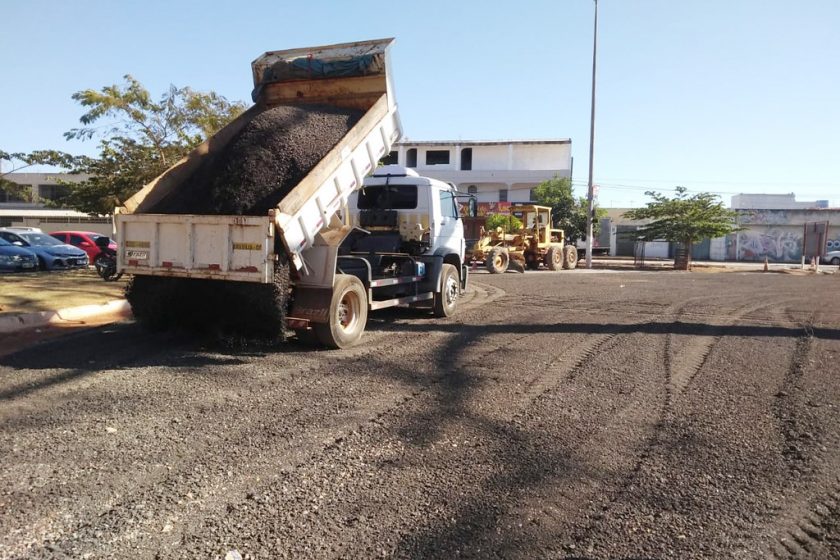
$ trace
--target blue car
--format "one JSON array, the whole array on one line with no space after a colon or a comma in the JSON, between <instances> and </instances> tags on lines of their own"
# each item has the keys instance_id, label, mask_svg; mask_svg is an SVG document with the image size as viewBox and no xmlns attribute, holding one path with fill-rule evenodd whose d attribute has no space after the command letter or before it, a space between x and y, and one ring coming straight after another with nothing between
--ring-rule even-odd
<instances>
[{"instance_id":1,"label":"blue car","mask_svg":"<svg viewBox=\"0 0 840 560\"><path fill-rule=\"evenodd\" d=\"M38 269L38 263L36 255L29 250L13 245L4 239L0 238L0 272L34 271Z\"/></svg>"},{"instance_id":2,"label":"blue car","mask_svg":"<svg viewBox=\"0 0 840 560\"><path fill-rule=\"evenodd\" d=\"M35 228L0 228L0 238L15 246L26 249L36 255L40 270L65 270L79 268L88 268L88 255L82 250L71 245L65 244Z\"/></svg>"}]
</instances>

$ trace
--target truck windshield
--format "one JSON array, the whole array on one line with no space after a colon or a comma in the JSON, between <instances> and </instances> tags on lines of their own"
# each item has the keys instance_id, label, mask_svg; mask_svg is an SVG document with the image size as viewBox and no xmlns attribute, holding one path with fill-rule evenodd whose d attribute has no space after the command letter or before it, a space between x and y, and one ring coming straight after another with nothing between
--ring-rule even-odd
<instances>
[{"instance_id":1,"label":"truck windshield","mask_svg":"<svg viewBox=\"0 0 840 560\"><path fill-rule=\"evenodd\" d=\"M376 209L415 209L417 206L417 187L414 185L383 185L381 186L368 186L359 191L358 200L358 208L363 210Z\"/></svg>"}]
</instances>

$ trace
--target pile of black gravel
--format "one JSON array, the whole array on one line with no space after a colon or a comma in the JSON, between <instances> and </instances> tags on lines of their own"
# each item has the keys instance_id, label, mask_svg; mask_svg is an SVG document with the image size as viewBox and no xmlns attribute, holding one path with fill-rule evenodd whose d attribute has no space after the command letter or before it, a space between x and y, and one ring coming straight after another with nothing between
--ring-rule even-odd
<instances>
[{"instance_id":1,"label":"pile of black gravel","mask_svg":"<svg viewBox=\"0 0 840 560\"><path fill-rule=\"evenodd\" d=\"M286 196L361 118L363 111L320 105L304 106L278 106L267 109L252 119L224 150L211 157L176 190L149 210L150 213L190 214L226 214L263 216Z\"/></svg>"},{"instance_id":2,"label":"pile of black gravel","mask_svg":"<svg viewBox=\"0 0 840 560\"><path fill-rule=\"evenodd\" d=\"M319 105L306 106L278 106L267 109L252 119L224 149L210 158L178 188L148 211L154 213L264 216L286 196L362 117L362 111ZM282 338L289 293L289 267L284 254L275 271L275 283L271 285L191 279L138 276L127 286L126 295L138 320L154 328L184 327L209 333L225 338L237 337Z\"/></svg>"}]
</instances>

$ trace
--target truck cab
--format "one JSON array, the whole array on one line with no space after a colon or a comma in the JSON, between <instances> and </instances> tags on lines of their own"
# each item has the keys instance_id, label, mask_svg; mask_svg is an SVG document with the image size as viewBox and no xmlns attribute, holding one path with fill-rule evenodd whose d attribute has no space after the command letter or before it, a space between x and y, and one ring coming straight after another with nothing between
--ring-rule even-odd
<instances>
[{"instance_id":1,"label":"truck cab","mask_svg":"<svg viewBox=\"0 0 840 560\"><path fill-rule=\"evenodd\" d=\"M364 180L363 187L351 195L348 200L353 225L368 230L373 238L383 236L398 239L398 251L416 255L439 255L459 270L463 261L465 247L464 228L460 215L456 188L451 184L421 176L415 171L396 164L378 168L370 177Z\"/></svg>"},{"instance_id":2,"label":"truck cab","mask_svg":"<svg viewBox=\"0 0 840 560\"><path fill-rule=\"evenodd\" d=\"M444 317L454 313L457 299L466 288L468 271L464 263L464 232L457 201L457 191L453 185L418 175L415 171L398 166L384 166L363 180L362 187L349 196L345 221L321 232L311 247L303 252L303 261L309 264L296 282L295 298L288 319L289 326L296 330L312 330L325 346L341 348L355 344L361 336L369 311L400 305L431 309L435 316Z\"/></svg>"}]
</instances>

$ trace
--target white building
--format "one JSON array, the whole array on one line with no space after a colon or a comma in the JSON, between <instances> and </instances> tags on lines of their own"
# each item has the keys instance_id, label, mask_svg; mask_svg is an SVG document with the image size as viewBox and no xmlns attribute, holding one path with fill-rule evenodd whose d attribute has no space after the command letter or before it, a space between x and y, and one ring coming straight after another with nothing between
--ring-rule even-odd
<instances>
[{"instance_id":1,"label":"white building","mask_svg":"<svg viewBox=\"0 0 840 560\"><path fill-rule=\"evenodd\" d=\"M63 230L78 230L93 231L112 236L111 217L92 216L74 210L50 208L45 205L48 201L60 195L68 187L63 183L87 180L88 175L75 175L64 173L6 173L2 179L18 184L28 194L22 197L13 191L6 192L0 186L0 227L17 226L40 227L46 231Z\"/></svg>"},{"instance_id":2,"label":"white building","mask_svg":"<svg viewBox=\"0 0 840 560\"><path fill-rule=\"evenodd\" d=\"M829 205L827 200L808 201L796 201L794 193L784 194L743 194L733 195L731 201L731 208L735 210L784 210L805 209L828 208Z\"/></svg>"},{"instance_id":3,"label":"white building","mask_svg":"<svg viewBox=\"0 0 840 560\"><path fill-rule=\"evenodd\" d=\"M476 195L478 203L505 202L528 202L532 200L532 189L540 183L556 176L572 177L571 139L536 141L458 141L398 142L385 163L395 163L416 169L419 174L455 184L460 191Z\"/></svg>"}]
</instances>

